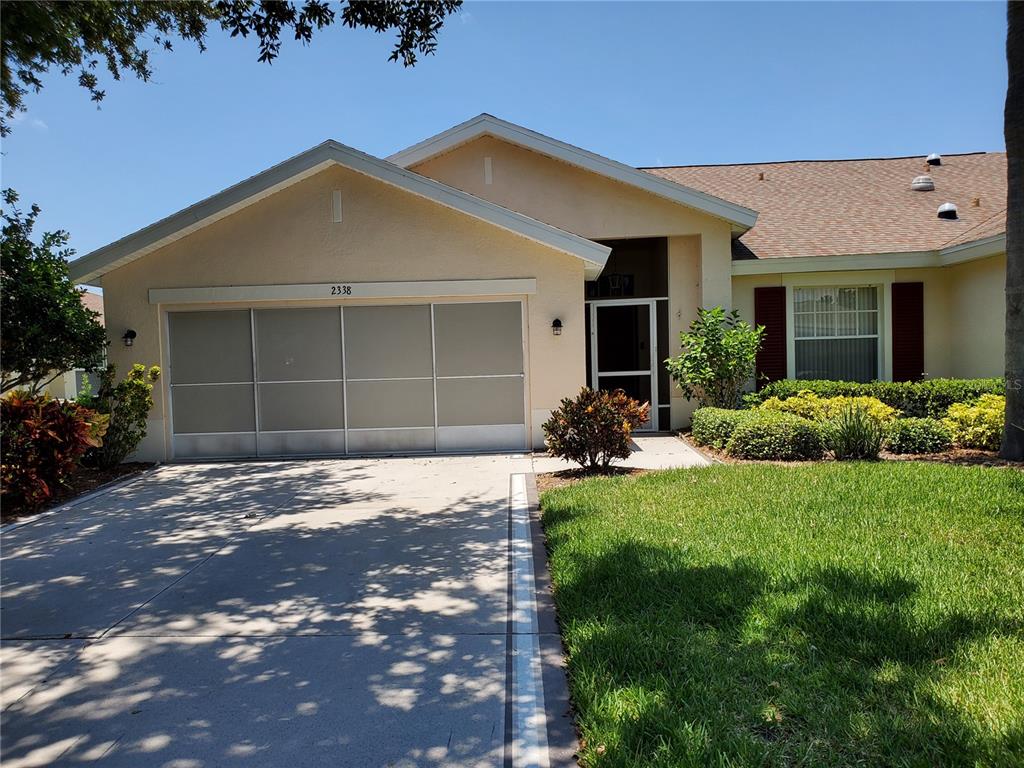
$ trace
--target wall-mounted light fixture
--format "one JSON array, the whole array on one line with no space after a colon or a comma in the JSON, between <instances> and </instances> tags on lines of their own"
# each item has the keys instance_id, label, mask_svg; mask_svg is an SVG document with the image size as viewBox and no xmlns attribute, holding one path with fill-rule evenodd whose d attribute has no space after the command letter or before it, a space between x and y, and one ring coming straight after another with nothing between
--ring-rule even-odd
<instances>
[{"instance_id":1,"label":"wall-mounted light fixture","mask_svg":"<svg viewBox=\"0 0 1024 768\"><path fill-rule=\"evenodd\" d=\"M122 338L125 347L132 347L135 339L137 336L137 332L132 329L127 329L123 335Z\"/></svg>"},{"instance_id":2,"label":"wall-mounted light fixture","mask_svg":"<svg viewBox=\"0 0 1024 768\"><path fill-rule=\"evenodd\" d=\"M552 333L556 336L561 335L563 327L562 321L558 318L555 318L551 325Z\"/></svg>"}]
</instances>

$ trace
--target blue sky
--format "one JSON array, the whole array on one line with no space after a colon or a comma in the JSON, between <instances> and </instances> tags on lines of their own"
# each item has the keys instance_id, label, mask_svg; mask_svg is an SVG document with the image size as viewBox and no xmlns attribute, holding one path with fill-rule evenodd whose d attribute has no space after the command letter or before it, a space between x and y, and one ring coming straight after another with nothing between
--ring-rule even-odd
<instances>
[{"instance_id":1,"label":"blue sky","mask_svg":"<svg viewBox=\"0 0 1024 768\"><path fill-rule=\"evenodd\" d=\"M308 48L289 43L272 67L257 63L255 42L213 34L206 54L180 42L172 54L156 54L154 80L110 82L99 111L70 78L49 77L42 93L27 96L28 110L3 144L2 183L44 208L42 227L68 229L80 256L330 137L381 157L485 111L635 166L905 155L1003 149L1002 110L1006 84L1004 3L467 3L442 31L438 52L410 70L386 60L393 40L367 31L338 28L321 33Z\"/></svg>"}]
</instances>

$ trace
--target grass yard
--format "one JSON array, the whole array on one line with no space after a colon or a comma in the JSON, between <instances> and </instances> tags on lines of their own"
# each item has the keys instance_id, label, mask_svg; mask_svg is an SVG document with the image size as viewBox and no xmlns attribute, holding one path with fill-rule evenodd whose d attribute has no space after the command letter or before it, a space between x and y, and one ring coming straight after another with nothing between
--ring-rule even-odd
<instances>
[{"instance_id":1,"label":"grass yard","mask_svg":"<svg viewBox=\"0 0 1024 768\"><path fill-rule=\"evenodd\" d=\"M1024 766L1024 473L1015 470L895 463L832 463L794 467L764 465L720 466L587 481L547 492L541 497L552 572L586 766Z\"/></svg>"}]
</instances>

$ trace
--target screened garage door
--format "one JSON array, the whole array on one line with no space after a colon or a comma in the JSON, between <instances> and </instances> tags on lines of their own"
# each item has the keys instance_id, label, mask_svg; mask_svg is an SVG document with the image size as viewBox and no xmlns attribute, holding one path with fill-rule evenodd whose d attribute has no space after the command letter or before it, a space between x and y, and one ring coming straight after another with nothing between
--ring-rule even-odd
<instances>
[{"instance_id":1,"label":"screened garage door","mask_svg":"<svg viewBox=\"0 0 1024 768\"><path fill-rule=\"evenodd\" d=\"M171 415L175 458L189 458L495 450L523 450L526 445L521 301L309 308L169 312Z\"/></svg>"}]
</instances>

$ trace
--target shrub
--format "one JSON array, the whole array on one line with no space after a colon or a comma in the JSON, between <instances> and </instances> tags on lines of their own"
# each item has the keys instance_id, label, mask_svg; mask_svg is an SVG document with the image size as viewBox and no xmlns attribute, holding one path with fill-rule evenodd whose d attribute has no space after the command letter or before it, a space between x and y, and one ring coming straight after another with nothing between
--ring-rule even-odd
<instances>
[{"instance_id":1,"label":"shrub","mask_svg":"<svg viewBox=\"0 0 1024 768\"><path fill-rule=\"evenodd\" d=\"M147 371L144 365L135 364L125 378L115 385L116 367L111 363L99 375L99 387L95 395L86 393L77 400L82 405L109 416L109 426L102 446L90 450L85 459L85 463L102 467L109 467L120 463L137 448L146 433L146 420L153 405L152 394L153 384L159 379L160 371L155 365Z\"/></svg>"},{"instance_id":2,"label":"shrub","mask_svg":"<svg viewBox=\"0 0 1024 768\"><path fill-rule=\"evenodd\" d=\"M648 420L650 413L649 404L639 402L629 397L621 390L612 391L594 390L584 387L576 398L563 398L560 406L542 426L549 454L577 463L588 471L606 471L612 459L629 457L631 431Z\"/></svg>"},{"instance_id":3,"label":"shrub","mask_svg":"<svg viewBox=\"0 0 1024 768\"><path fill-rule=\"evenodd\" d=\"M0 479L4 501L34 509L46 502L76 469L80 459L88 448L99 446L107 425L107 418L73 402L55 400L46 395L36 395L17 390L0 400L0 441L3 451L0 467Z\"/></svg>"},{"instance_id":4,"label":"shrub","mask_svg":"<svg viewBox=\"0 0 1024 768\"><path fill-rule=\"evenodd\" d=\"M999 450L1005 419L1005 397L997 395L982 395L974 404L957 403L950 406L945 421L954 442L961 447L988 450Z\"/></svg>"},{"instance_id":5,"label":"shrub","mask_svg":"<svg viewBox=\"0 0 1024 768\"><path fill-rule=\"evenodd\" d=\"M720 306L710 309L699 309L697 318L691 323L689 331L679 335L683 350L677 357L666 359L665 364L670 375L688 399L695 399L704 407L735 408L739 403L742 390L755 373L755 360L764 332L762 325L755 328L740 320L737 310L727 314Z\"/></svg>"},{"instance_id":6,"label":"shrub","mask_svg":"<svg viewBox=\"0 0 1024 768\"><path fill-rule=\"evenodd\" d=\"M873 415L867 407L855 403L860 398L849 398L840 411L823 424L822 433L826 449L838 460L865 459L878 459L885 438L885 430L881 421Z\"/></svg>"},{"instance_id":7,"label":"shrub","mask_svg":"<svg viewBox=\"0 0 1024 768\"><path fill-rule=\"evenodd\" d=\"M950 430L942 421L930 418L915 418L914 417L894 420L887 428L886 447L894 454L916 454L935 453L947 450L951 444Z\"/></svg>"},{"instance_id":8,"label":"shrub","mask_svg":"<svg viewBox=\"0 0 1024 768\"><path fill-rule=\"evenodd\" d=\"M809 390L805 390L792 397L785 399L771 397L758 407L763 410L771 410L794 414L812 420L823 421L835 418L847 408L852 406L863 409L873 418L880 423L885 423L893 420L899 415L898 411L874 397L862 396L839 396L824 398Z\"/></svg>"},{"instance_id":9,"label":"shrub","mask_svg":"<svg viewBox=\"0 0 1024 768\"><path fill-rule=\"evenodd\" d=\"M781 380L769 383L760 391L747 394L744 398L744 406L753 408L772 398L785 400L809 391L822 398L866 396L877 398L887 405L912 417L944 418L950 405L960 402L972 402L985 394L1005 394L1005 382L998 378L985 379L932 379L916 382L885 382L877 381L865 383L823 380Z\"/></svg>"},{"instance_id":10,"label":"shrub","mask_svg":"<svg viewBox=\"0 0 1024 768\"><path fill-rule=\"evenodd\" d=\"M717 449L723 449L738 425L752 417L754 412L747 410L737 410L707 407L697 409L693 415L691 427L691 435L694 441L699 445L711 446Z\"/></svg>"},{"instance_id":11,"label":"shrub","mask_svg":"<svg viewBox=\"0 0 1024 768\"><path fill-rule=\"evenodd\" d=\"M820 427L812 421L790 414L768 411L756 411L736 427L726 445L726 453L737 458L772 460L812 460L822 458L823 448Z\"/></svg>"}]
</instances>

